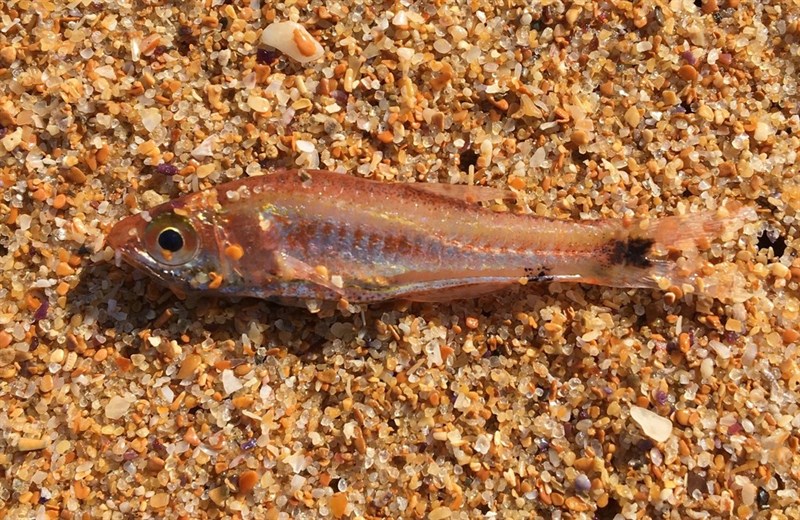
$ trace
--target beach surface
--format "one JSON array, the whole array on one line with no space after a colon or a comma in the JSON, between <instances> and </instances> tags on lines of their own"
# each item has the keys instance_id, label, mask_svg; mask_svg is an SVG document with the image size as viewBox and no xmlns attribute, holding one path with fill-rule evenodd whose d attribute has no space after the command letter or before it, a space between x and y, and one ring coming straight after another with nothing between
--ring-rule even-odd
<instances>
[{"instance_id":1,"label":"beach surface","mask_svg":"<svg viewBox=\"0 0 800 520\"><path fill-rule=\"evenodd\" d=\"M5 0L0 3L0 518L85 518L260 519L351 518L501 519L800 518L800 258L799 107L800 8L795 1L497 1L378 2L298 0L169 1ZM400 302L320 313L253 300L230 301L192 295L182 299L130 266L117 266L104 238L114 222L181 195L278 168L322 168L382 181L486 185L515 191L520 201L489 209L572 219L660 217L741 205L757 210L758 219L698 250L701 279L716 280L726 289L712 295L701 286L627 290L558 283L529 284L477 299L431 304Z\"/></svg>"}]
</instances>

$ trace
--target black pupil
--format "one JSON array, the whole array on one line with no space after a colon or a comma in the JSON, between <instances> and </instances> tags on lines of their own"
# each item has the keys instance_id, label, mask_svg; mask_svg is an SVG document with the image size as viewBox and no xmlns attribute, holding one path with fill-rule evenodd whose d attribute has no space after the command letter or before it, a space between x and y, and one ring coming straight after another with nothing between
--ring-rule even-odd
<instances>
[{"instance_id":1,"label":"black pupil","mask_svg":"<svg viewBox=\"0 0 800 520\"><path fill-rule=\"evenodd\" d=\"M174 253L182 249L184 245L184 240L180 233L176 230L172 228L168 228L159 233L158 242L159 246L163 249Z\"/></svg>"}]
</instances>

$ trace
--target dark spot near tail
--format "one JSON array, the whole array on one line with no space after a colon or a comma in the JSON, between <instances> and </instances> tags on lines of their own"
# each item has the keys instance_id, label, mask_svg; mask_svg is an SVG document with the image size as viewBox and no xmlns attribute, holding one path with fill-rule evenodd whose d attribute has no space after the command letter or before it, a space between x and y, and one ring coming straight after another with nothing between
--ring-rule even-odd
<instances>
[{"instance_id":1,"label":"dark spot near tail","mask_svg":"<svg viewBox=\"0 0 800 520\"><path fill-rule=\"evenodd\" d=\"M525 268L524 272L528 282L547 282L552 281L556 278L554 276L549 274L550 269L546 267L537 268Z\"/></svg>"},{"instance_id":2,"label":"dark spot near tail","mask_svg":"<svg viewBox=\"0 0 800 520\"><path fill-rule=\"evenodd\" d=\"M654 243L653 239L637 238L633 238L626 241L618 240L613 241L610 246L610 250L609 259L612 264L619 265L629 265L642 268L650 267L653 263L646 257Z\"/></svg>"}]
</instances>

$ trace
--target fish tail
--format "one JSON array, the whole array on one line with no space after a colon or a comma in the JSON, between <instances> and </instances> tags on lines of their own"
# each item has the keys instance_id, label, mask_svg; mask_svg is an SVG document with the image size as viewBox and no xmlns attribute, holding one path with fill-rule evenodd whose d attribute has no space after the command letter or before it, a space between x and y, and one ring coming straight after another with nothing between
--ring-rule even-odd
<instances>
[{"instance_id":1,"label":"fish tail","mask_svg":"<svg viewBox=\"0 0 800 520\"><path fill-rule=\"evenodd\" d=\"M593 255L594 261L589 273L584 278L587 282L616 287L635 288L657 288L664 289L694 282L701 263L697 254L698 249L707 248L712 240L725 237L730 233L739 229L748 221L755 219L755 212L751 207L732 210L725 209L652 219L632 220L620 220L614 238L605 244Z\"/></svg>"},{"instance_id":2,"label":"fish tail","mask_svg":"<svg viewBox=\"0 0 800 520\"><path fill-rule=\"evenodd\" d=\"M639 223L654 241L654 250L660 254L670 251L682 251L699 247L706 247L711 240L719 238L726 238L726 235L742 228L746 222L756 220L756 213L753 208L744 207L737 209L722 208L718 210L701 212L684 215L659 218L654 221L654 225L648 225L646 220Z\"/></svg>"}]
</instances>

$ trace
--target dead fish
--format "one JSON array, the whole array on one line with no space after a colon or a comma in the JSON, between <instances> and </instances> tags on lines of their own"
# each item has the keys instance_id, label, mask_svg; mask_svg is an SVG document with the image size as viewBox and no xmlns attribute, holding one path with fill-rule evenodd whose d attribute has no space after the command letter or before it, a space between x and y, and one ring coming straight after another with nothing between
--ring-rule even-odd
<instances>
[{"instance_id":1,"label":"dead fish","mask_svg":"<svg viewBox=\"0 0 800 520\"><path fill-rule=\"evenodd\" d=\"M171 201L117 223L106 238L122 259L161 281L177 292L197 291L221 295L264 298L290 303L313 300L364 303L389 300L438 301L472 297L522 283L560 281L628 288L662 288L691 279L666 253L686 250L713 239L754 216L754 210L705 212L653 219L608 219L573 221L507 212L492 212L477 202L506 198L507 191L481 187L431 184L384 183L321 170L283 170L267 175L234 181Z\"/></svg>"}]
</instances>

